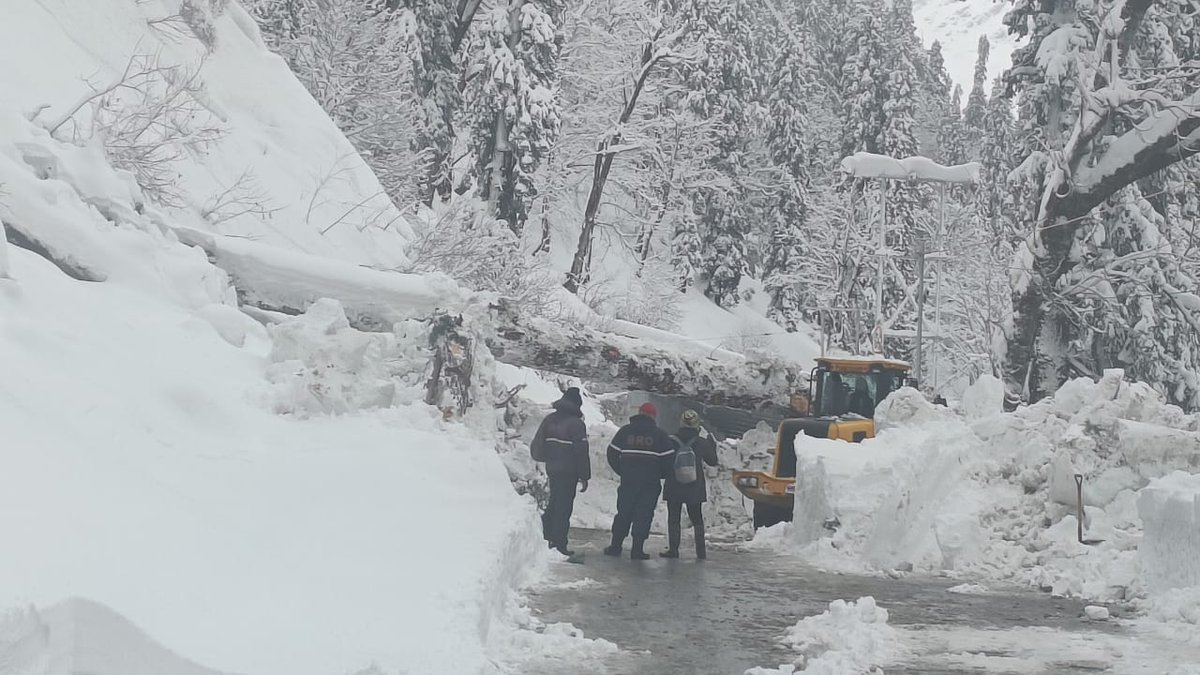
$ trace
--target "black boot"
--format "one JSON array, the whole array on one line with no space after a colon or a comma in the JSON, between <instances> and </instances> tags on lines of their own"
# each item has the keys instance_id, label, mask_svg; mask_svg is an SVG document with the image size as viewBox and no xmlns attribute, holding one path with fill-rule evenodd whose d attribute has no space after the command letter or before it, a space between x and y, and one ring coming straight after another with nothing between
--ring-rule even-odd
<instances>
[{"instance_id":1,"label":"black boot","mask_svg":"<svg viewBox=\"0 0 1200 675\"><path fill-rule=\"evenodd\" d=\"M566 545L554 546L554 550L567 557L573 557L575 554L575 552L567 549Z\"/></svg>"},{"instance_id":2,"label":"black boot","mask_svg":"<svg viewBox=\"0 0 1200 675\"><path fill-rule=\"evenodd\" d=\"M698 560L706 560L705 531L705 527L703 518L700 512L700 507L697 507L697 512L694 517L689 508L689 517L692 517L694 529L694 535L696 555Z\"/></svg>"},{"instance_id":3,"label":"black boot","mask_svg":"<svg viewBox=\"0 0 1200 675\"><path fill-rule=\"evenodd\" d=\"M675 559L679 558L679 551L676 549L668 549L658 554L663 558L671 559Z\"/></svg>"},{"instance_id":4,"label":"black boot","mask_svg":"<svg viewBox=\"0 0 1200 675\"><path fill-rule=\"evenodd\" d=\"M622 547L619 545L613 544L603 549L603 553L608 556L616 557L620 556L622 552Z\"/></svg>"},{"instance_id":5,"label":"black boot","mask_svg":"<svg viewBox=\"0 0 1200 675\"><path fill-rule=\"evenodd\" d=\"M651 559L649 555L645 553L643 549L644 543L643 541L635 541L631 551L631 560L646 560Z\"/></svg>"}]
</instances>

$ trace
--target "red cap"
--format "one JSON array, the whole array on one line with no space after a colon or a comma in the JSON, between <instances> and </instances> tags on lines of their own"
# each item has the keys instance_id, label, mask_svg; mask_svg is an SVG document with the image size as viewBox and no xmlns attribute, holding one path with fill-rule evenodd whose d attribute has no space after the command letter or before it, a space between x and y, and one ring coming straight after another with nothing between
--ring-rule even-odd
<instances>
[{"instance_id":1,"label":"red cap","mask_svg":"<svg viewBox=\"0 0 1200 675\"><path fill-rule=\"evenodd\" d=\"M641 405L638 410L639 414L646 415L652 417L657 417L657 409L655 405L650 402L646 402Z\"/></svg>"}]
</instances>

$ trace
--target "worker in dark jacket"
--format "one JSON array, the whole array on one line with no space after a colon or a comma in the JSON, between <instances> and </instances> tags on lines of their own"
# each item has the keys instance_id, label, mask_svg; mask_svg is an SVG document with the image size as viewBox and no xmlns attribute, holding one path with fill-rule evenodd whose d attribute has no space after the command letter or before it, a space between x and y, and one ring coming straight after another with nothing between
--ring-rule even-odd
<instances>
[{"instance_id":1,"label":"worker in dark jacket","mask_svg":"<svg viewBox=\"0 0 1200 675\"><path fill-rule=\"evenodd\" d=\"M607 460L620 479L617 498L617 513L613 520L611 545L604 549L605 555L620 556L625 538L632 528L633 543L630 557L636 561L650 558L643 550L661 491L661 482L671 467L674 453L674 441L656 424L657 408L649 401L640 407L637 415L633 416L629 423L619 429L607 449Z\"/></svg>"},{"instance_id":2,"label":"worker in dark jacket","mask_svg":"<svg viewBox=\"0 0 1200 675\"><path fill-rule=\"evenodd\" d=\"M579 389L573 387L566 390L561 398L552 404L554 411L543 420L531 444L536 457L544 457L550 492L548 505L542 516L544 538L550 547L567 556L575 555L566 547L577 484L580 492L586 492L591 475L588 439L581 409L582 399Z\"/></svg>"},{"instance_id":3,"label":"worker in dark jacket","mask_svg":"<svg viewBox=\"0 0 1200 675\"><path fill-rule=\"evenodd\" d=\"M705 532L701 505L707 498L705 476L702 467L697 466L695 481L680 484L674 471L669 472L664 486L663 498L668 508L668 549L659 556L666 558L678 558L681 539L681 518L683 508L686 504L689 518L693 526L697 559L706 559ZM689 447L698 459L711 466L717 466L718 459L715 441L702 430L698 413L692 409L683 413L680 427L675 436L679 443L679 448Z\"/></svg>"}]
</instances>

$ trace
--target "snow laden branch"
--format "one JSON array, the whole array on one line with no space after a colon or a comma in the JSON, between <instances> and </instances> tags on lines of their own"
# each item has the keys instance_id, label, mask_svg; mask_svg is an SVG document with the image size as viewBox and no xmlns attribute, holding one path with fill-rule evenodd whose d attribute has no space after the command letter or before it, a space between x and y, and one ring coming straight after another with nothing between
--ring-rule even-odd
<instances>
[{"instance_id":1,"label":"snow laden branch","mask_svg":"<svg viewBox=\"0 0 1200 675\"><path fill-rule=\"evenodd\" d=\"M1109 142L1105 151L1097 158L1072 172L1069 186L1065 186L1061 197L1057 192L1052 195L1046 215L1070 218L1086 214L1123 187L1157 172L1168 166L1200 153L1200 91L1178 101L1168 101L1144 122Z\"/></svg>"}]
</instances>

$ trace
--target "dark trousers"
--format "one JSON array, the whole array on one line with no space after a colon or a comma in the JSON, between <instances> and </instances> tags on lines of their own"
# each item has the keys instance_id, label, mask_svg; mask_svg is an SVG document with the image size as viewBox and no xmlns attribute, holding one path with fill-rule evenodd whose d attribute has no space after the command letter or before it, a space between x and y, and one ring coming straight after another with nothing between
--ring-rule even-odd
<instances>
[{"instance_id":1,"label":"dark trousers","mask_svg":"<svg viewBox=\"0 0 1200 675\"><path fill-rule=\"evenodd\" d=\"M669 501L667 505L668 511L668 549L677 552L681 541L681 517L685 502ZM705 553L705 531L701 502L690 502L686 504L689 518L693 524L695 545L697 555L703 557Z\"/></svg>"},{"instance_id":2,"label":"dark trousers","mask_svg":"<svg viewBox=\"0 0 1200 675\"><path fill-rule=\"evenodd\" d=\"M612 533L612 546L621 547L632 527L633 545L635 550L641 550L642 545L649 535L651 524L661 491L661 481L652 480L648 481L622 481L618 488L617 499L617 513L613 520Z\"/></svg>"},{"instance_id":3,"label":"dark trousers","mask_svg":"<svg viewBox=\"0 0 1200 675\"><path fill-rule=\"evenodd\" d=\"M549 474L548 479L550 496L546 510L542 514L543 533L544 539L554 547L566 548L570 522L578 481L574 474Z\"/></svg>"}]
</instances>

